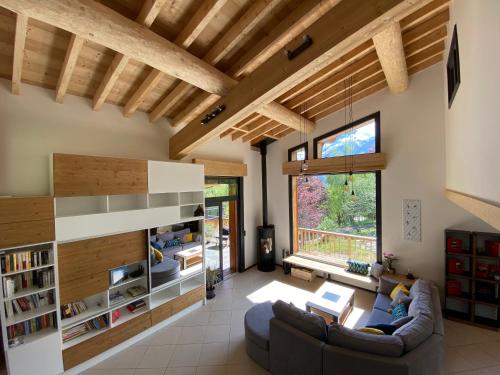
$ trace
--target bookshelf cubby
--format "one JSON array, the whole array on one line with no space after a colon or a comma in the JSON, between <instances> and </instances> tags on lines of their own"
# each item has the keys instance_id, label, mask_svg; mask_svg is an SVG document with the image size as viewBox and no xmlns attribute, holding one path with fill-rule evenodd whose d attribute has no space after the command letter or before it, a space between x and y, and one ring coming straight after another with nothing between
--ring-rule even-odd
<instances>
[{"instance_id":1,"label":"bookshelf cubby","mask_svg":"<svg viewBox=\"0 0 500 375\"><path fill-rule=\"evenodd\" d=\"M148 198L146 194L139 195L114 195L108 196L109 204L109 212L114 212L135 210L148 208Z\"/></svg>"},{"instance_id":2,"label":"bookshelf cubby","mask_svg":"<svg viewBox=\"0 0 500 375\"><path fill-rule=\"evenodd\" d=\"M445 297L445 314L447 318L495 330L500 330L500 298L499 294L500 280L500 256L498 248L500 244L500 235L493 233L473 232L449 229L445 231L446 284Z\"/></svg>"}]
</instances>

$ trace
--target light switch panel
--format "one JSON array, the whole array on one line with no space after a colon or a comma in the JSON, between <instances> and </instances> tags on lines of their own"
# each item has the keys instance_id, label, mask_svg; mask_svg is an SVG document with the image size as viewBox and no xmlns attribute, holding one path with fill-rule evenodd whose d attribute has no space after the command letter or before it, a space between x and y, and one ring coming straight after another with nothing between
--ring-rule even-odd
<instances>
[{"instance_id":1,"label":"light switch panel","mask_svg":"<svg viewBox=\"0 0 500 375\"><path fill-rule=\"evenodd\" d=\"M421 200L403 199L403 239L411 241L421 241Z\"/></svg>"}]
</instances>

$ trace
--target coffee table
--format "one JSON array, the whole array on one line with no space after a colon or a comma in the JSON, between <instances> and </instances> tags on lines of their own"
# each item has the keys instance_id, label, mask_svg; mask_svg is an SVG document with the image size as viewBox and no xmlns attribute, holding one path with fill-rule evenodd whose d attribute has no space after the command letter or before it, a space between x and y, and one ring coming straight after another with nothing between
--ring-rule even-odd
<instances>
[{"instance_id":1,"label":"coffee table","mask_svg":"<svg viewBox=\"0 0 500 375\"><path fill-rule=\"evenodd\" d=\"M181 271L187 268L197 264L202 263L203 258L202 257L202 246L200 245L192 248L175 253L174 258L179 261L181 266Z\"/></svg>"},{"instance_id":2,"label":"coffee table","mask_svg":"<svg viewBox=\"0 0 500 375\"><path fill-rule=\"evenodd\" d=\"M323 317L327 324L334 322L339 324L343 324L352 310L354 303L354 289L339 285L338 284L326 281L321 286L310 300L306 302L306 310L314 313Z\"/></svg>"}]
</instances>

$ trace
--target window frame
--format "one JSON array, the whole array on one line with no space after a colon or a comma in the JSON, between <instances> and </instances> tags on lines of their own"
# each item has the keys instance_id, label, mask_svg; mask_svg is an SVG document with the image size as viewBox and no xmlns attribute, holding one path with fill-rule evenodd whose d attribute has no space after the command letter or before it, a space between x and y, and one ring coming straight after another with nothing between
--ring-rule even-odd
<instances>
[{"instance_id":1,"label":"window frame","mask_svg":"<svg viewBox=\"0 0 500 375\"><path fill-rule=\"evenodd\" d=\"M322 140L331 136L345 131L370 120L375 120L375 153L381 153L380 110L374 113L359 119L353 122L314 138L313 141L313 158L318 160L318 143ZM381 171L374 171L375 175L376 193L376 225L377 247L377 262L382 263L382 183L381 179L382 175ZM297 177L289 176L289 220L290 242L290 253L292 254L296 245L294 240L295 236L294 232L293 201L295 194L293 190L294 186L292 179ZM288 150L288 161L290 161L292 152L306 145L306 160L308 157L308 152L307 143L303 143Z\"/></svg>"},{"instance_id":2,"label":"window frame","mask_svg":"<svg viewBox=\"0 0 500 375\"><path fill-rule=\"evenodd\" d=\"M318 143L322 140L328 138L332 136L346 131L363 123L367 122L371 120L375 120L375 153L379 153L381 148L380 143L380 111L378 111L339 128L333 130L317 137L313 139L313 159L319 159L318 154Z\"/></svg>"},{"instance_id":3,"label":"window frame","mask_svg":"<svg viewBox=\"0 0 500 375\"><path fill-rule=\"evenodd\" d=\"M292 154L297 151L303 148L305 149L305 158L307 161L309 152L308 142L305 142L288 149L288 160L289 162L292 161Z\"/></svg>"}]
</instances>

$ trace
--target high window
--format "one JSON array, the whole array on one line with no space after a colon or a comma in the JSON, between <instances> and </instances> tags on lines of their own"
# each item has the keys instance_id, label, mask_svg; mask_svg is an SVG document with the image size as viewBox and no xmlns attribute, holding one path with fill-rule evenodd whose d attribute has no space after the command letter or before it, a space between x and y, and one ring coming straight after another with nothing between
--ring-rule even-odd
<instances>
[{"instance_id":1,"label":"high window","mask_svg":"<svg viewBox=\"0 0 500 375\"><path fill-rule=\"evenodd\" d=\"M292 177L290 193L291 229L291 239L294 252L307 256L318 257L330 262L342 265L349 259L370 262L381 259L381 245L380 172L364 172L358 171L353 161L349 156L380 152L380 127L379 114L377 113L315 138L313 142L314 158L332 158L345 156L346 169L354 171L350 173L313 175Z\"/></svg>"}]
</instances>

